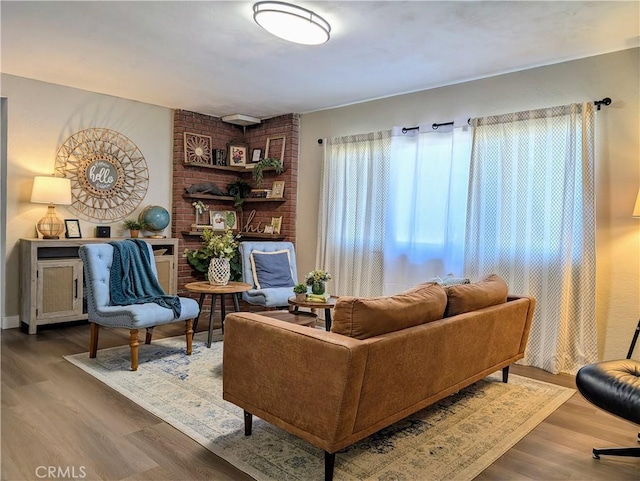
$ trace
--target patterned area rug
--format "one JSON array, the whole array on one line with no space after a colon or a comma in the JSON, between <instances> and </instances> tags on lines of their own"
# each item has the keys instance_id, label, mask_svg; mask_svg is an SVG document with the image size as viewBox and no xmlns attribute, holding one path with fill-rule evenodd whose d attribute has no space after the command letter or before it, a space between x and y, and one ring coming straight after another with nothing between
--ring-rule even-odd
<instances>
[{"instance_id":1,"label":"patterned area rug","mask_svg":"<svg viewBox=\"0 0 640 481\"><path fill-rule=\"evenodd\" d=\"M254 416L253 435L244 437L243 411L222 399L222 357L223 343L219 337L210 349L206 348L206 333L198 333L195 338L192 357L184 356L184 337L178 337L155 341L150 345L140 345L139 371L131 372L128 346L99 350L97 358L92 360L86 353L64 357L69 361L189 436L208 449L258 480L298 480L323 479L324 459L322 451ZM502 383L499 372L337 453L335 480L471 480L503 454L570 397L573 390L517 376L510 375L508 384Z\"/></svg>"}]
</instances>

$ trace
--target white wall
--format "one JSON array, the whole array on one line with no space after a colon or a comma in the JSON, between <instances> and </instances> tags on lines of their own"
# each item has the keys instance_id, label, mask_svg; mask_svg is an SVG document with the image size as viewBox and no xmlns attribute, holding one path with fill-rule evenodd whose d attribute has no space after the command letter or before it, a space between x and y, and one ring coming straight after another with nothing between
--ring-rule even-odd
<instances>
[{"instance_id":1,"label":"white wall","mask_svg":"<svg viewBox=\"0 0 640 481\"><path fill-rule=\"evenodd\" d=\"M296 247L300 272L307 272L315 267L317 228L316 222L319 197L319 178L321 171L322 149L317 142L319 138L370 132L398 126L413 126L423 123L462 121L472 117L519 111L611 97L614 103L597 113L597 313L600 358L607 359L624 357L640 313L640 220L630 217L640 183L640 129L639 125L640 63L640 48L538 68L425 91L302 115L301 124ZM640 358L640 346L633 357Z\"/></svg>"},{"instance_id":2,"label":"white wall","mask_svg":"<svg viewBox=\"0 0 640 481\"><path fill-rule=\"evenodd\" d=\"M3 74L0 87L1 96L7 98L8 116L6 211L7 216L6 237L5 306L2 327L16 326L19 309L18 271L19 238L37 238L35 225L46 211L46 205L29 203L34 175L49 175L53 173L57 151L63 142L74 133L87 128L107 128L123 134L136 144L146 159L149 175L149 185L146 197L130 217L135 217L146 205L162 205L171 212L172 190L172 159L173 139L172 110L156 106ZM97 223L79 219L83 237L94 237ZM56 208L60 218L79 218L62 205ZM111 225L112 237L124 235L120 222Z\"/></svg>"}]
</instances>

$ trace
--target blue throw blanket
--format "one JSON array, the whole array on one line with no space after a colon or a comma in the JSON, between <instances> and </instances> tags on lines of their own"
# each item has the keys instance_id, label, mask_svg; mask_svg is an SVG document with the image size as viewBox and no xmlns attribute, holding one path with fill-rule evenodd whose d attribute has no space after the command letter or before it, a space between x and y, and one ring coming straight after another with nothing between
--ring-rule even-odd
<instances>
[{"instance_id":1,"label":"blue throw blanket","mask_svg":"<svg viewBox=\"0 0 640 481\"><path fill-rule=\"evenodd\" d=\"M146 242L135 239L120 241L110 242L114 249L113 258L110 274L110 293L112 305L127 305L147 303L153 302L163 307L173 310L175 320L181 315L181 304L178 296L166 295L163 289L160 285L152 268L150 256Z\"/></svg>"}]
</instances>

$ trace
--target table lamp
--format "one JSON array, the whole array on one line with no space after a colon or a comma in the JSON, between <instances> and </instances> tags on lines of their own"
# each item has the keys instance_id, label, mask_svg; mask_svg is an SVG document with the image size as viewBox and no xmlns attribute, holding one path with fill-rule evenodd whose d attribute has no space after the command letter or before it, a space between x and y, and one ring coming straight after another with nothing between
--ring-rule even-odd
<instances>
[{"instance_id":1,"label":"table lamp","mask_svg":"<svg viewBox=\"0 0 640 481\"><path fill-rule=\"evenodd\" d=\"M60 177L48 176L36 176L34 179L31 198L31 203L44 203L49 204L46 215L37 223L37 229L44 239L58 239L60 234L64 231L64 222L56 215L55 204L64 205L71 205L71 183L70 179Z\"/></svg>"}]
</instances>

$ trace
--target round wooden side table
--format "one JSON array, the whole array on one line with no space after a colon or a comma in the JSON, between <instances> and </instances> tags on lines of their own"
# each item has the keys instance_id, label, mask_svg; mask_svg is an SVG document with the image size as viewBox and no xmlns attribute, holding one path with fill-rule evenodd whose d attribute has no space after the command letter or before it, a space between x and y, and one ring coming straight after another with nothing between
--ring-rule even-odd
<instances>
[{"instance_id":1,"label":"round wooden side table","mask_svg":"<svg viewBox=\"0 0 640 481\"><path fill-rule=\"evenodd\" d=\"M337 296L331 296L324 302L298 301L295 296L288 298L289 308L290 311L297 312L300 307L309 308L314 312L315 309L325 309L325 327L326 331L330 331L332 322L331 315L331 309L335 307L335 304L338 298Z\"/></svg>"},{"instance_id":2,"label":"round wooden side table","mask_svg":"<svg viewBox=\"0 0 640 481\"><path fill-rule=\"evenodd\" d=\"M225 295L231 293L236 313L239 309L238 294L252 289L251 285L241 282L234 282L232 281L225 285L213 285L208 282L200 282L187 283L184 288L191 292L199 293L200 297L199 302L200 310L202 310L206 295L211 293L212 297L209 319L209 323L207 347L211 346L213 331L216 299L219 294L221 300L220 304L221 318L221 326L222 334L224 334L224 319L226 316ZM199 313L193 324L194 334L196 329L200 315Z\"/></svg>"}]
</instances>

